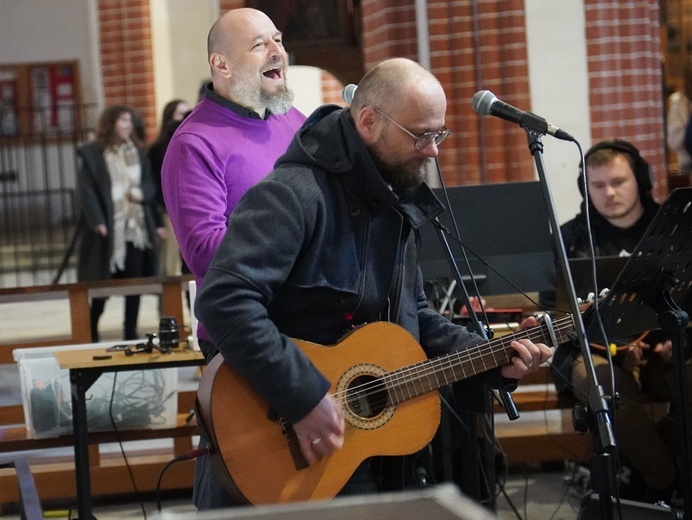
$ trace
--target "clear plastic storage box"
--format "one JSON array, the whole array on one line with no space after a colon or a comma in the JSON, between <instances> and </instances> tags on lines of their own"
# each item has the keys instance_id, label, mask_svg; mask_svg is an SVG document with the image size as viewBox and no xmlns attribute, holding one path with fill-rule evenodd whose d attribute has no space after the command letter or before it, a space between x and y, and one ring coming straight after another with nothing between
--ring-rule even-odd
<instances>
[{"instance_id":1,"label":"clear plastic storage box","mask_svg":"<svg viewBox=\"0 0 692 520\"><path fill-rule=\"evenodd\" d=\"M121 430L149 428L153 429L175 427L177 423L177 390L178 368L167 368L111 372L104 372L86 392L87 421L89 432L106 431ZM72 433L72 407L69 370L61 369L53 353L59 349L82 349L107 348L113 344L101 343L80 345L15 349L12 354L18 365L24 414L30 438L47 438Z\"/></svg>"}]
</instances>

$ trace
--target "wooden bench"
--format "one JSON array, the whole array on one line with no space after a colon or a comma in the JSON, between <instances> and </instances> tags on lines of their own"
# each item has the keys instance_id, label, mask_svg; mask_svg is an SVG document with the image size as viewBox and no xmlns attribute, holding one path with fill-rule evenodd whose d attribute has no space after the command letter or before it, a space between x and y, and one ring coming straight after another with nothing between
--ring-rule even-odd
<instances>
[{"instance_id":1,"label":"wooden bench","mask_svg":"<svg viewBox=\"0 0 692 520\"><path fill-rule=\"evenodd\" d=\"M537 371L523 378L518 388L512 396L521 417L514 421L506 420L506 413L497 402L494 403L495 425L495 434L509 464L537 464L567 460L579 463L585 463L591 455L591 437L575 431L572 424L572 410L578 401L569 395L558 395L551 378L548 366L544 365Z\"/></svg>"},{"instance_id":2,"label":"wooden bench","mask_svg":"<svg viewBox=\"0 0 692 520\"><path fill-rule=\"evenodd\" d=\"M572 411L579 403L577 399L568 394L558 394L553 383L548 365L543 365L539 370L525 377L517 389L512 395L520 415L520 419L513 421L504 420L505 412L496 401L493 410L496 419L495 434L510 464L538 464L546 462L563 461L586 463L592 454L592 437L590 433L582 434L574 430L572 419ZM656 415L665 414L669 403L651 401L651 412Z\"/></svg>"},{"instance_id":3,"label":"wooden bench","mask_svg":"<svg viewBox=\"0 0 692 520\"><path fill-rule=\"evenodd\" d=\"M120 452L100 454L99 447L107 443L134 441L172 439L159 443L161 448L146 448L139 451L131 450L127 452L128 462L132 470L137 490L144 492L154 491L159 473L165 463L193 448L193 437L198 433L194 420L189 422L190 412L194 407L196 391L178 392L178 410L175 427L161 429L145 429L89 434L89 453L92 495L96 496L131 494L134 490L132 480ZM17 348L82 344L91 342L89 314L89 297L135 294L161 294L162 314L176 317L179 324L184 324L183 291L191 277L151 278L4 289L0 289L0 313L3 303L60 300L70 309L70 327L66 336L0 343L0 364L15 363L11 352ZM57 455L50 449L73 446L72 435L63 435L53 438L29 439L22 404L0 405L0 454L5 460L16 452L20 456L28 459L40 500L76 499L76 487L73 451L63 450ZM172 465L162 480L162 490L191 489L194 461L185 461ZM5 505L19 503L20 498L16 483L16 475L12 468L0 469L0 510Z\"/></svg>"}]
</instances>

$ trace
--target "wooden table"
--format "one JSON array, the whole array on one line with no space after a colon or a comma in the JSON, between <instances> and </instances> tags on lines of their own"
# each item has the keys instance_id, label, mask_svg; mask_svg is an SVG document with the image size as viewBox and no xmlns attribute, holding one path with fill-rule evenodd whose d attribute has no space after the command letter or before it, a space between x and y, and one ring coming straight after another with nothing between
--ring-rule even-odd
<instances>
[{"instance_id":1,"label":"wooden table","mask_svg":"<svg viewBox=\"0 0 692 520\"><path fill-rule=\"evenodd\" d=\"M70 373L75 459L75 467L78 510L78 519L83 520L92 520L91 488L88 446L88 435L85 393L103 372L113 372L201 365L205 363L203 354L199 351L175 348L171 353L165 354L155 350L151 353L139 353L129 356L122 351L108 351L102 346L98 348L74 350L67 348L59 350L54 353L62 369L68 369Z\"/></svg>"}]
</instances>

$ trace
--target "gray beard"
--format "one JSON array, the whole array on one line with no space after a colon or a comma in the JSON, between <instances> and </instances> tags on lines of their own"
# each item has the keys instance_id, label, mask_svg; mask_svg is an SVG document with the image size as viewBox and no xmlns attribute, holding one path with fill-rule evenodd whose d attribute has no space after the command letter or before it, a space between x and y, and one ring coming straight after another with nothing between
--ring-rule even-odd
<instances>
[{"instance_id":1,"label":"gray beard","mask_svg":"<svg viewBox=\"0 0 692 520\"><path fill-rule=\"evenodd\" d=\"M261 90L260 95L260 101L271 113L281 115L286 113L291 109L294 98L294 93L289 89L287 88L280 93L275 95L269 95L265 90Z\"/></svg>"},{"instance_id":2,"label":"gray beard","mask_svg":"<svg viewBox=\"0 0 692 520\"><path fill-rule=\"evenodd\" d=\"M238 104L248 107L259 106L264 107L274 114L285 114L291 109L294 96L293 92L285 86L283 90L276 94L271 94L261 87L258 95L256 90L256 86L252 87L246 84L241 84L234 87L232 91Z\"/></svg>"}]
</instances>

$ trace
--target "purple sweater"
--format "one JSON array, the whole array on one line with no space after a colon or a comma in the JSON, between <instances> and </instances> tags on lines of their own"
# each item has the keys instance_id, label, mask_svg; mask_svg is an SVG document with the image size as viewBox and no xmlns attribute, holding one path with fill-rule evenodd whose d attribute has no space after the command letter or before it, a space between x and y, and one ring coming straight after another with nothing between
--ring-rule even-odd
<instances>
[{"instance_id":1,"label":"purple sweater","mask_svg":"<svg viewBox=\"0 0 692 520\"><path fill-rule=\"evenodd\" d=\"M272 170L275 162L285 151L296 132L305 120L305 116L293 107L286 115L271 115L265 120L255 114L229 102L208 90L206 95L176 131L167 149L162 169L162 190L166 206L183 257L193 274L199 286L226 231L228 217L246 190L263 178ZM198 338L209 339L201 323L198 329Z\"/></svg>"}]
</instances>

